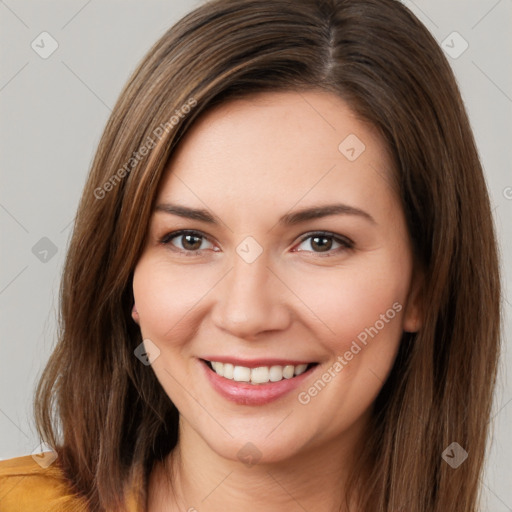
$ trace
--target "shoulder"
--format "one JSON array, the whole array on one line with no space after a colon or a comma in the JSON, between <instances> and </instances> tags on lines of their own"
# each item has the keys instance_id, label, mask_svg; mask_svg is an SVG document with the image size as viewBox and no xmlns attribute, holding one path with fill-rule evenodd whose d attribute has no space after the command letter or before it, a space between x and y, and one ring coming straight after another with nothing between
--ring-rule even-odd
<instances>
[{"instance_id":1,"label":"shoulder","mask_svg":"<svg viewBox=\"0 0 512 512\"><path fill-rule=\"evenodd\" d=\"M83 499L77 496L71 488L55 460L46 467L48 460L43 457L40 462L30 455L0 461L0 511L5 512L48 512L52 511L67 512L86 512L87 508ZM45 452L47 456L52 452Z\"/></svg>"}]
</instances>

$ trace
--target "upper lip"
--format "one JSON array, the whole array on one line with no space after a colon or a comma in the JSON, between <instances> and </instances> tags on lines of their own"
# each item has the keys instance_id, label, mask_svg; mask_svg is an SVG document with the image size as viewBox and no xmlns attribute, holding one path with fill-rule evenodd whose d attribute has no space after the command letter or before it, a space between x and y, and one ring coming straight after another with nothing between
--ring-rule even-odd
<instances>
[{"instance_id":1,"label":"upper lip","mask_svg":"<svg viewBox=\"0 0 512 512\"><path fill-rule=\"evenodd\" d=\"M295 366L303 364L309 364L314 362L310 360L295 360L276 358L252 359L244 359L228 356L217 356L213 355L203 357L204 360L225 363L229 363L235 366L239 366L253 368L268 366L268 367L275 366L284 366L291 365Z\"/></svg>"}]
</instances>

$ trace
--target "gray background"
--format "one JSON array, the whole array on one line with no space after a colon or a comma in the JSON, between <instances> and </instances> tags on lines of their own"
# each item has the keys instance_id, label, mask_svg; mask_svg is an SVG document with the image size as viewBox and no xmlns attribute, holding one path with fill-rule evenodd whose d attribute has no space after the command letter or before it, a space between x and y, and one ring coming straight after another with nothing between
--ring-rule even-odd
<instances>
[{"instance_id":1,"label":"gray background","mask_svg":"<svg viewBox=\"0 0 512 512\"><path fill-rule=\"evenodd\" d=\"M0 0L0 153L1 157L0 226L2 236L0 278L1 347L0 372L0 460L28 454L39 448L32 418L32 395L35 384L55 343L59 280L71 231L71 225L90 164L107 118L124 83L147 50L176 20L203 2L199 0L137 1L122 0L40 1ZM504 288L504 347L492 424L495 432L484 476L484 510L492 512L512 511L512 387L507 377L512 367L510 351L511 310L507 295L511 280L512 234L508 228L512 214L511 136L512 132L512 0L445 1L405 0L405 4L414 12L446 50L452 53L448 58L454 69L469 113L486 174L500 239ZM43 60L30 45L44 31L49 32L59 45L52 55ZM460 56L452 57L464 48L455 31L470 45Z\"/></svg>"}]
</instances>

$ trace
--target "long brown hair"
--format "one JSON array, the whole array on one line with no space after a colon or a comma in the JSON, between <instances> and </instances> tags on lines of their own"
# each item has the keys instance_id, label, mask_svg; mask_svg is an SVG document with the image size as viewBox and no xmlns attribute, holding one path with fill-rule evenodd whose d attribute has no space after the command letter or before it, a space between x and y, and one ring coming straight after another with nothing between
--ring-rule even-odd
<instances>
[{"instance_id":1,"label":"long brown hair","mask_svg":"<svg viewBox=\"0 0 512 512\"><path fill-rule=\"evenodd\" d=\"M496 242L487 189L468 119L451 69L434 38L407 8L395 0L213 0L199 7L179 21L151 48L125 87L105 128L80 202L62 279L59 339L37 386L34 409L38 433L58 454L57 462L78 493L87 497L90 511L118 510L122 507L124 486L133 474L142 482L141 511L145 500L148 476L156 461L164 460L177 443L178 412L150 369L133 355L142 337L130 314L133 305L132 274L143 247L159 183L178 142L201 114L219 103L258 92L314 89L336 93L362 118L375 125L389 147L416 260L424 272L422 329L416 335L404 334L395 364L375 403L370 436L348 489L360 492L360 511L476 512L500 347L500 285ZM443 460L442 452L455 441L470 455L456 470Z\"/></svg>"}]
</instances>

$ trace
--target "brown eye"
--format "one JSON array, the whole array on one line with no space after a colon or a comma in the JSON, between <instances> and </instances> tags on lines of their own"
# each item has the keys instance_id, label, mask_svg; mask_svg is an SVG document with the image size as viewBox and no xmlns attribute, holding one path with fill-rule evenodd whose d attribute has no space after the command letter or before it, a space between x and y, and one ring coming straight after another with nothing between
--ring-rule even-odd
<instances>
[{"instance_id":1,"label":"brown eye","mask_svg":"<svg viewBox=\"0 0 512 512\"><path fill-rule=\"evenodd\" d=\"M186 253L191 253L193 254L205 249L212 248L210 247L201 247L205 241L211 245L212 245L206 237L200 233L195 231L182 231L184 230L166 234L160 241L163 245L170 245L173 249Z\"/></svg>"},{"instance_id":2,"label":"brown eye","mask_svg":"<svg viewBox=\"0 0 512 512\"><path fill-rule=\"evenodd\" d=\"M332 247L333 239L329 237L323 236L317 237L319 236L316 236L311 238L311 246L314 248L318 248L319 252L324 252L330 250Z\"/></svg>"},{"instance_id":3,"label":"brown eye","mask_svg":"<svg viewBox=\"0 0 512 512\"><path fill-rule=\"evenodd\" d=\"M309 247L313 250L303 249L299 249L299 252L325 253L330 256L332 253L336 253L353 248L354 245L352 241L344 237L330 233L312 233L303 237L300 245L307 245L304 243L308 242Z\"/></svg>"},{"instance_id":4,"label":"brown eye","mask_svg":"<svg viewBox=\"0 0 512 512\"><path fill-rule=\"evenodd\" d=\"M187 234L185 235L181 235L181 239L182 245L185 249L190 250L197 250L200 248L202 240L198 236L194 235Z\"/></svg>"}]
</instances>

